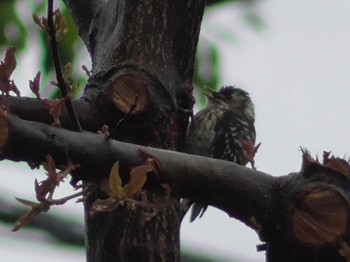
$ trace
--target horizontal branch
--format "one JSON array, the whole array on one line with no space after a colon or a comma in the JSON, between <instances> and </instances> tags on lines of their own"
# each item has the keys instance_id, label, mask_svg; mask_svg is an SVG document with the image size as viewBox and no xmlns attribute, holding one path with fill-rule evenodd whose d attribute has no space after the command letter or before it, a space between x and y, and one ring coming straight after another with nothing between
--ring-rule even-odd
<instances>
[{"instance_id":1,"label":"horizontal branch","mask_svg":"<svg viewBox=\"0 0 350 262\"><path fill-rule=\"evenodd\" d=\"M49 110L44 106L44 100L41 99L25 97L9 96L0 95L0 104L5 106L7 111L11 113L19 116L20 118L32 121L50 124L53 122L53 117L49 114Z\"/></svg>"},{"instance_id":2,"label":"horizontal branch","mask_svg":"<svg viewBox=\"0 0 350 262\"><path fill-rule=\"evenodd\" d=\"M267 213L273 204L275 188L277 179L264 173L229 162L171 151L125 143L113 140L108 140L103 136L88 132L74 132L34 122L23 120L13 115L0 117L0 148L2 153L0 158L16 161L26 161L32 164L40 164L47 154L51 154L58 166L66 165L68 159L74 163L80 165L78 176L82 180L97 179L108 175L111 168L115 161L120 161L121 165L136 166L144 162L139 149L145 150L159 160L164 171L161 175L163 181L168 182L173 192L183 197L206 202L225 211L230 215L235 217L248 224L251 218L266 220Z\"/></svg>"},{"instance_id":3,"label":"horizontal branch","mask_svg":"<svg viewBox=\"0 0 350 262\"><path fill-rule=\"evenodd\" d=\"M41 99L25 97L10 96L0 95L0 104L5 107L7 112L14 114L21 118L21 119L48 124L55 122L53 116L49 113L49 109L45 105L45 99ZM90 102L95 100L94 92L88 92L79 99L74 101L74 108L78 116L78 119L84 129L89 130L97 130L101 128L103 124L108 124L105 122L101 123L95 119L101 119L101 114L99 114L96 108L96 103ZM61 112L60 117L59 115L61 126L68 129L72 129L74 127L71 124L70 118L64 106Z\"/></svg>"}]
</instances>

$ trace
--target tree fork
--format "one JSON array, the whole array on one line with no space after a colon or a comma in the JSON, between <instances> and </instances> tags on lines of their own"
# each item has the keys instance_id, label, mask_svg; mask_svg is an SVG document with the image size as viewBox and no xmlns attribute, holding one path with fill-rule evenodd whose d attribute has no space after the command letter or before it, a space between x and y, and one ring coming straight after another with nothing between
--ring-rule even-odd
<instances>
[{"instance_id":1,"label":"tree fork","mask_svg":"<svg viewBox=\"0 0 350 262\"><path fill-rule=\"evenodd\" d=\"M110 138L144 145L175 150L183 150L189 112L192 108L192 83L195 53L205 1L188 1L154 0L150 1L124 0L103 2L96 0L86 5L84 1L66 1L65 2L69 8L92 58L92 76L82 98L75 105L80 122L84 128L84 118L91 121L85 121L88 130L94 131L107 124L111 129L118 125L118 129L114 131ZM88 261L136 261L143 258L149 261L179 261L179 232L180 222L177 215L179 206L169 208L149 223L145 229L140 228L140 214L134 215L125 211L113 214L101 214L95 221L87 217ZM94 199L88 199L85 212L88 214L89 205ZM125 114L131 114L119 125L119 121L124 118ZM131 111L132 104L137 100L136 107ZM158 231L159 236L147 233ZM156 198L161 197L148 193ZM87 12L81 12L82 7Z\"/></svg>"}]
</instances>

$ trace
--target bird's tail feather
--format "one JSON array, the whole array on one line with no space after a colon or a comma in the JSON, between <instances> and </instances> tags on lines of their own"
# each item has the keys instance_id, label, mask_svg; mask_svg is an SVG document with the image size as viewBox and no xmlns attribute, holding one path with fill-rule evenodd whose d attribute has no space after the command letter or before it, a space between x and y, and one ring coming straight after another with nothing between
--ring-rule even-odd
<instances>
[{"instance_id":1,"label":"bird's tail feather","mask_svg":"<svg viewBox=\"0 0 350 262\"><path fill-rule=\"evenodd\" d=\"M195 202L192 207L190 219L190 222L193 222L197 217L201 218L206 210L208 206L208 205L205 204L200 202Z\"/></svg>"}]
</instances>

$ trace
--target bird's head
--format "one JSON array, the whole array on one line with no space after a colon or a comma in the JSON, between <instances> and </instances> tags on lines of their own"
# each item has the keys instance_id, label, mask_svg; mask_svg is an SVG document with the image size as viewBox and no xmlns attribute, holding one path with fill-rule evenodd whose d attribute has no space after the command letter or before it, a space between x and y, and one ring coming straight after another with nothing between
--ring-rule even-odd
<instances>
[{"instance_id":1,"label":"bird's head","mask_svg":"<svg viewBox=\"0 0 350 262\"><path fill-rule=\"evenodd\" d=\"M243 112L244 115L248 118L254 120L254 106L248 93L240 88L236 88L232 86L223 86L216 92L208 88L203 91L204 95L208 98L208 106L215 104L219 104L230 107L231 109Z\"/></svg>"}]
</instances>

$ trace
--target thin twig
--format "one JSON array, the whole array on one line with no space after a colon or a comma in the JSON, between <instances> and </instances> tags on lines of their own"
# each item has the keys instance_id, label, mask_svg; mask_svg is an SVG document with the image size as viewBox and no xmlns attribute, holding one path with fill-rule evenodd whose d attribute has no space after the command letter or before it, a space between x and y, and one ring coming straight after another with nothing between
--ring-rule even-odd
<instances>
[{"instance_id":1,"label":"thin twig","mask_svg":"<svg viewBox=\"0 0 350 262\"><path fill-rule=\"evenodd\" d=\"M123 121L125 121L131 114L135 109L137 106L138 99L138 95L136 95L134 103L131 105L129 110L118 122L115 127L106 138L107 140L111 138L112 136L112 135L116 134L116 133Z\"/></svg>"},{"instance_id":2,"label":"thin twig","mask_svg":"<svg viewBox=\"0 0 350 262\"><path fill-rule=\"evenodd\" d=\"M87 188L68 196L58 199L53 199L47 200L50 205L62 205L66 203L66 202L70 200L78 197L84 195L84 194L89 192L90 190L90 188Z\"/></svg>"},{"instance_id":3,"label":"thin twig","mask_svg":"<svg viewBox=\"0 0 350 262\"><path fill-rule=\"evenodd\" d=\"M55 68L57 81L63 97L67 97L66 104L68 112L74 125L76 131L82 131L80 124L77 117L71 100L69 96L69 89L67 84L63 77L62 68L59 56L58 49L58 43L56 37L56 31L54 27L53 18L54 13L53 12L53 0L48 0L48 9L47 13L48 25L49 29L48 33L50 37L50 43L52 54L54 64Z\"/></svg>"}]
</instances>

